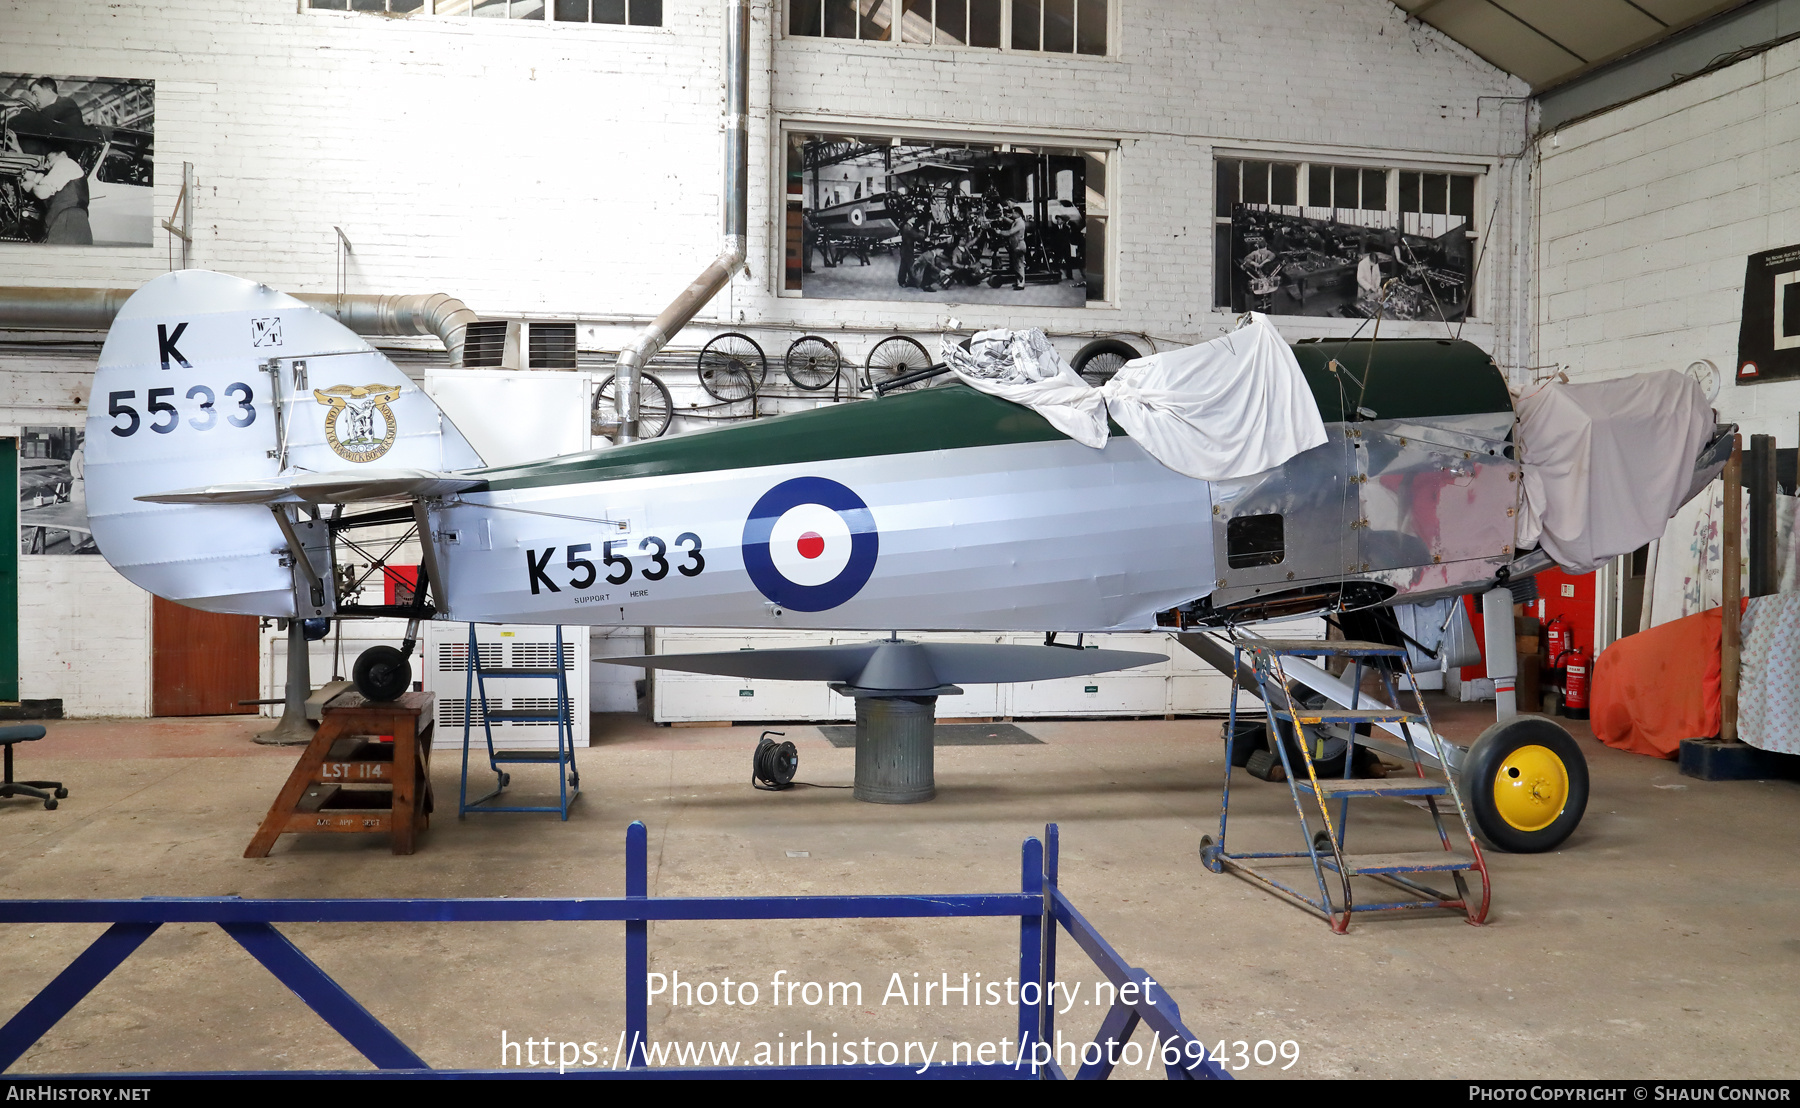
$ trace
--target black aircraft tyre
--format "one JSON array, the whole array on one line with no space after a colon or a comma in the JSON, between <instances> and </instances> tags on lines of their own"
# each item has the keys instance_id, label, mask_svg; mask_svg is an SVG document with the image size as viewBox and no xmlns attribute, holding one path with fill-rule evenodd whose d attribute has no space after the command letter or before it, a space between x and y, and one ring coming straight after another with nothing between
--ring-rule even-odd
<instances>
[{"instance_id":1,"label":"black aircraft tyre","mask_svg":"<svg viewBox=\"0 0 1800 1108\"><path fill-rule=\"evenodd\" d=\"M1542 716L1520 716L1492 725L1474 742L1461 766L1458 788L1472 823L1482 839L1500 850L1516 853L1543 853L1560 846L1581 822L1589 796L1589 776L1585 758L1573 738L1554 722Z\"/></svg>"},{"instance_id":2,"label":"black aircraft tyre","mask_svg":"<svg viewBox=\"0 0 1800 1108\"><path fill-rule=\"evenodd\" d=\"M395 700L410 689L412 678L410 662L400 650L390 646L378 645L365 650L358 658L353 669L353 681L358 691L370 701L386 702Z\"/></svg>"}]
</instances>

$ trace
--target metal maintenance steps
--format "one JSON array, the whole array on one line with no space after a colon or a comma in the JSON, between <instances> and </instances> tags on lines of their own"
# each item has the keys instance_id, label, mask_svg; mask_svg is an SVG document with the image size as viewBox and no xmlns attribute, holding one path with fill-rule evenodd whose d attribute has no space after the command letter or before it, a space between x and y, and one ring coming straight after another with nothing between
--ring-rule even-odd
<instances>
[{"instance_id":1,"label":"metal maintenance steps","mask_svg":"<svg viewBox=\"0 0 1800 1108\"><path fill-rule=\"evenodd\" d=\"M1235 683L1226 733L1225 774L1218 839L1201 839L1201 860L1214 872L1230 871L1322 914L1338 934L1346 931L1353 913L1443 907L1462 911L1473 925L1485 921L1491 893L1488 875L1460 797L1450 781L1427 777L1417 743L1429 740L1440 765L1448 764L1441 737L1435 733L1412 675L1405 648L1357 640L1283 640L1239 634L1234 643L1234 665L1248 657L1253 667L1271 746L1285 774L1306 850L1296 851L1229 852L1226 847L1231 795L1232 746L1238 739L1240 685ZM1345 847L1351 799L1423 799L1432 820L1437 850L1348 854ZM1351 705L1305 706L1282 666L1282 658L1297 656L1318 659L1344 658L1353 666ZM1375 724L1397 725L1412 760L1411 772L1394 778L1353 778L1358 731ZM1397 704L1394 676L1404 673L1416 708L1358 708L1365 667L1379 675L1388 700ZM1369 878L1411 895L1406 899L1358 903L1351 878ZM1307 860L1317 885L1317 897L1285 883L1274 864ZM1321 777L1318 768L1328 737L1344 739L1342 777ZM1438 890L1406 875L1448 872L1456 891ZM1473 873L1481 880L1479 902L1472 898L1464 875ZM1447 825L1439 804L1442 797L1454 805L1457 819ZM1308 811L1319 819L1323 829L1315 830Z\"/></svg>"},{"instance_id":2,"label":"metal maintenance steps","mask_svg":"<svg viewBox=\"0 0 1800 1108\"><path fill-rule=\"evenodd\" d=\"M1450 872L1476 869L1472 855L1451 851L1425 851L1362 855L1342 855L1342 872L1353 876L1436 871ZM1320 859L1327 868L1341 870L1337 856Z\"/></svg>"},{"instance_id":3,"label":"metal maintenance steps","mask_svg":"<svg viewBox=\"0 0 1800 1108\"><path fill-rule=\"evenodd\" d=\"M555 631L555 668L482 667L474 623L470 623L467 657L467 710L464 714L462 776L459 797L459 818L473 812L556 812L566 822L570 804L579 791L579 775L574 759L572 702L568 691L567 658L560 624ZM504 765L553 765L557 767L558 801L556 805L505 805L490 803L500 797L511 782L511 775L500 768ZM535 678L555 680L555 709L494 709L489 706L485 681L489 678ZM556 750L497 750L494 745L492 723L495 722L556 723L557 745ZM467 798L469 759L475 708L479 705L489 764L498 779L494 790L472 801Z\"/></svg>"},{"instance_id":4,"label":"metal maintenance steps","mask_svg":"<svg viewBox=\"0 0 1800 1108\"><path fill-rule=\"evenodd\" d=\"M1328 797L1379 797L1416 796L1445 796L1449 794L1449 786L1444 782L1412 777L1385 779L1344 779L1300 780L1296 782L1297 788Z\"/></svg>"}]
</instances>

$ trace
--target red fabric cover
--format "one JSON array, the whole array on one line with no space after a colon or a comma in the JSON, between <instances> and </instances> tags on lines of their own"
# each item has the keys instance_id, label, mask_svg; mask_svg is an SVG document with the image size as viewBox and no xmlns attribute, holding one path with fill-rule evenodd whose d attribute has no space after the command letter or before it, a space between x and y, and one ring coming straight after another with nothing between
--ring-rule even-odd
<instances>
[{"instance_id":1,"label":"red fabric cover","mask_svg":"<svg viewBox=\"0 0 1800 1108\"><path fill-rule=\"evenodd\" d=\"M1592 675L1591 727L1596 738L1611 747L1655 757L1675 758L1682 739L1717 736L1721 721L1721 675L1720 646L1723 609L1715 608L1619 639L1602 653Z\"/></svg>"}]
</instances>

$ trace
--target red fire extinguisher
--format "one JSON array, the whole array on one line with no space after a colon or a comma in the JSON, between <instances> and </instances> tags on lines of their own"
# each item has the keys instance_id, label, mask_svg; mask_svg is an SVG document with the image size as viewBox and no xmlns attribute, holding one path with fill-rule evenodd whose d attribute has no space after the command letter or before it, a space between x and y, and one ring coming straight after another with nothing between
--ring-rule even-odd
<instances>
[{"instance_id":1,"label":"red fire extinguisher","mask_svg":"<svg viewBox=\"0 0 1800 1108\"><path fill-rule=\"evenodd\" d=\"M1571 645L1570 626L1560 614L1549 621L1545 628L1547 655L1551 660L1552 669L1560 664L1561 655Z\"/></svg>"},{"instance_id":2,"label":"red fire extinguisher","mask_svg":"<svg viewBox=\"0 0 1800 1108\"><path fill-rule=\"evenodd\" d=\"M1579 719L1589 719L1589 659L1578 647L1570 646L1561 660L1565 672L1564 714L1570 718Z\"/></svg>"}]
</instances>

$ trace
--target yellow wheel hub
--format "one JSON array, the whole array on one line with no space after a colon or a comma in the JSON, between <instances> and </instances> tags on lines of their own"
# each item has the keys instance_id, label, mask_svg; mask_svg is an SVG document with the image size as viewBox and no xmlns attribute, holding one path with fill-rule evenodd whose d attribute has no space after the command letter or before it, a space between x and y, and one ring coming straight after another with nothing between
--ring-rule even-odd
<instances>
[{"instance_id":1,"label":"yellow wheel hub","mask_svg":"<svg viewBox=\"0 0 1800 1108\"><path fill-rule=\"evenodd\" d=\"M1513 751L1501 764L1494 781L1494 801L1497 812L1512 827L1525 832L1539 831L1553 823L1562 813L1570 792L1567 770L1561 758L1548 748L1538 745L1528 745Z\"/></svg>"}]
</instances>

